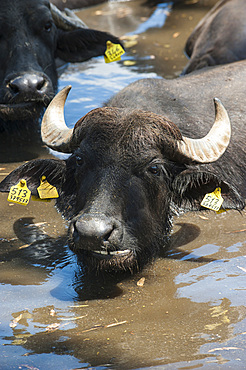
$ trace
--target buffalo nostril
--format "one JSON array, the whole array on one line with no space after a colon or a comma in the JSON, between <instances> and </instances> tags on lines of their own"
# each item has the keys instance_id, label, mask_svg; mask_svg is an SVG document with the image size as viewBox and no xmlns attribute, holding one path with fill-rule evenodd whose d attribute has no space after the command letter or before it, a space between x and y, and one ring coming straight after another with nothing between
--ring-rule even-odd
<instances>
[{"instance_id":1,"label":"buffalo nostril","mask_svg":"<svg viewBox=\"0 0 246 370\"><path fill-rule=\"evenodd\" d=\"M9 89L15 94L26 93L34 93L41 92L45 85L45 77L34 74L25 74L21 76L19 76L11 80L8 84Z\"/></svg>"},{"instance_id":2,"label":"buffalo nostril","mask_svg":"<svg viewBox=\"0 0 246 370\"><path fill-rule=\"evenodd\" d=\"M73 238L75 242L83 246L83 248L96 249L100 248L103 243L109 239L115 227L113 223L110 219L104 218L104 217L100 219L89 216L90 217L82 217L77 220L73 225Z\"/></svg>"},{"instance_id":3,"label":"buffalo nostril","mask_svg":"<svg viewBox=\"0 0 246 370\"><path fill-rule=\"evenodd\" d=\"M108 240L110 237L114 229L114 227L113 226L107 234L106 232L104 236L103 237L103 241L108 241Z\"/></svg>"},{"instance_id":4,"label":"buffalo nostril","mask_svg":"<svg viewBox=\"0 0 246 370\"><path fill-rule=\"evenodd\" d=\"M75 222L72 226L72 233L74 241L77 243L79 242L79 233L76 226L76 224Z\"/></svg>"},{"instance_id":5,"label":"buffalo nostril","mask_svg":"<svg viewBox=\"0 0 246 370\"><path fill-rule=\"evenodd\" d=\"M9 87L12 91L12 92L16 94L19 93L20 90L18 84L15 84L14 80L13 82L8 82L10 83L6 86Z\"/></svg>"}]
</instances>

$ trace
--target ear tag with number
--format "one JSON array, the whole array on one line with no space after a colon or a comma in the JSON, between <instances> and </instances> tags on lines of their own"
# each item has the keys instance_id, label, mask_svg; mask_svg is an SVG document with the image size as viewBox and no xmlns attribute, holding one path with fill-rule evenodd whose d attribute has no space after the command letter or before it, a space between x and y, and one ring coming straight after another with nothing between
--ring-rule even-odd
<instances>
[{"instance_id":1,"label":"ear tag with number","mask_svg":"<svg viewBox=\"0 0 246 370\"><path fill-rule=\"evenodd\" d=\"M11 187L9 192L7 200L10 202L17 203L17 204L26 205L28 204L31 196L31 191L28 189L27 184L25 179L21 179L19 183L18 184Z\"/></svg>"},{"instance_id":2,"label":"ear tag with number","mask_svg":"<svg viewBox=\"0 0 246 370\"><path fill-rule=\"evenodd\" d=\"M201 203L202 206L210 209L215 211L219 211L221 206L223 202L223 199L221 195L221 187L220 189L219 187L215 189L214 192L206 194L203 199Z\"/></svg>"},{"instance_id":3,"label":"ear tag with number","mask_svg":"<svg viewBox=\"0 0 246 370\"><path fill-rule=\"evenodd\" d=\"M121 54L122 56L125 52L121 45L119 44L115 44L110 41L107 41L106 46L107 44L107 49L106 49L104 58L106 63L108 63L121 60Z\"/></svg>"},{"instance_id":4,"label":"ear tag with number","mask_svg":"<svg viewBox=\"0 0 246 370\"><path fill-rule=\"evenodd\" d=\"M59 196L58 192L57 191L56 187L55 187L48 183L45 176L42 176L41 180L40 181L40 185L37 189L39 196L41 199L45 199L58 198Z\"/></svg>"}]
</instances>

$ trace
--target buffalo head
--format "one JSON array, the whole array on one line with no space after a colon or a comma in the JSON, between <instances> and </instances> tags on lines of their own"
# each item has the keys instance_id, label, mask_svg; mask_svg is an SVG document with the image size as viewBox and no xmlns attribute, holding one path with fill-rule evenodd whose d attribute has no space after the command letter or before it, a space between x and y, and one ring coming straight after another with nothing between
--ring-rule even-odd
<instances>
[{"instance_id":1,"label":"buffalo head","mask_svg":"<svg viewBox=\"0 0 246 370\"><path fill-rule=\"evenodd\" d=\"M43 108L47 106L55 94L57 87L56 57L66 62L80 62L105 53L107 39L117 44L119 39L107 33L84 28L83 22L70 13L67 17L46 0L2 0L0 10L0 118L0 129L13 126L16 120L19 127L27 121L28 124L38 118Z\"/></svg>"},{"instance_id":2,"label":"buffalo head","mask_svg":"<svg viewBox=\"0 0 246 370\"><path fill-rule=\"evenodd\" d=\"M220 186L224 200L224 207L239 209L243 208L244 202L235 189L207 168L207 164L217 160L225 152L230 140L230 123L227 113L219 100L215 99L216 118L211 130L204 138L195 140L183 136L176 125L164 117L150 112L107 107L92 110L77 122L73 129L69 129L64 122L63 109L69 88L65 88L53 100L44 114L41 128L43 141L51 148L71 154L67 160L48 159L31 161L14 170L0 185L0 191L9 191L10 187L25 178L33 195L38 195L37 190L42 176L46 176L48 182L58 189L59 195L56 204L58 209L69 222L69 235L71 249L76 253L90 266L107 270L136 270L156 255L166 245L173 215L186 210L198 210L202 208L200 204L205 194Z\"/></svg>"}]
</instances>

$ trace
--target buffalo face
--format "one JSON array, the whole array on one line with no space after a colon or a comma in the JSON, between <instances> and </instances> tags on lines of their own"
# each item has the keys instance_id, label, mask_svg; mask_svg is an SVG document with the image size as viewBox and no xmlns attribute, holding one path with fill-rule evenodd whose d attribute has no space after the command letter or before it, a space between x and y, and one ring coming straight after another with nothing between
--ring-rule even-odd
<instances>
[{"instance_id":1,"label":"buffalo face","mask_svg":"<svg viewBox=\"0 0 246 370\"><path fill-rule=\"evenodd\" d=\"M221 187L225 208L243 209L244 201L233 187L224 181L209 167L209 163L216 160L223 154L230 140L230 122L226 112L220 102L216 101L216 117L214 125L208 135L203 139L196 140L183 137L177 127L173 123L161 116L148 112L137 110L132 111L116 108L99 108L90 112L80 119L72 130L66 127L62 114L67 91L60 92L47 109L42 122L42 137L46 144L61 151L73 153L66 161L48 159L31 161L13 171L0 185L0 191L8 191L12 185L17 184L22 178L26 179L29 188L34 195L38 195L37 190L42 176L46 176L48 182L58 189L59 195L56 204L58 209L69 222L69 237L71 249L90 267L110 271L135 271L158 254L161 248L166 245L171 225L171 219L181 211L202 209L200 204L205 194L211 192L217 187ZM55 122L52 117L55 107Z\"/></svg>"},{"instance_id":2,"label":"buffalo face","mask_svg":"<svg viewBox=\"0 0 246 370\"><path fill-rule=\"evenodd\" d=\"M0 11L0 47L1 51L0 60L0 112L1 126L8 128L10 121L19 121L19 127L22 121L37 119L44 108L49 104L57 89L57 83L56 58L58 57L66 62L80 62L99 55L103 55L106 49L106 41L118 42L118 39L106 33L84 28L82 23L72 17L64 16L52 5L46 0L2 0Z\"/></svg>"},{"instance_id":3,"label":"buffalo face","mask_svg":"<svg viewBox=\"0 0 246 370\"><path fill-rule=\"evenodd\" d=\"M165 175L167 164L160 160L161 156L156 150L151 150L148 156L138 148L138 154L129 148L124 153L119 143L112 144L112 137L107 136L111 133L106 131L104 139L93 144L93 139L82 141L80 147L69 160L68 168L73 168L73 186L69 181L64 183L64 192L72 186L78 188L72 204L65 211L65 216L71 220L69 231L71 249L83 258L87 260L87 264L105 269L122 270L128 269L133 270L140 267L158 253L160 247L164 245L170 224L168 208L169 191ZM109 140L107 155L105 155L105 136ZM64 202L57 206L64 211ZM120 137L124 135L122 131Z\"/></svg>"},{"instance_id":4,"label":"buffalo face","mask_svg":"<svg viewBox=\"0 0 246 370\"><path fill-rule=\"evenodd\" d=\"M0 13L1 19L0 25L1 29L0 48L1 48L0 65L0 116L3 120L7 120L25 119L33 114L38 114L43 107L47 105L54 94L57 83L57 76L54 62L56 39L56 27L53 21L47 2L41 1L2 1Z\"/></svg>"}]
</instances>

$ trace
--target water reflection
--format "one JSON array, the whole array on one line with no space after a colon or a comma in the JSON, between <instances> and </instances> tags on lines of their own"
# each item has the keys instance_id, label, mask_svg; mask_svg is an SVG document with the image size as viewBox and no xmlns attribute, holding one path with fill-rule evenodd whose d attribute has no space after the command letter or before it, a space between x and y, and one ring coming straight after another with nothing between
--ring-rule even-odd
<instances>
[{"instance_id":1,"label":"water reflection","mask_svg":"<svg viewBox=\"0 0 246 370\"><path fill-rule=\"evenodd\" d=\"M123 280L113 280L108 277L92 277L77 263L74 255L70 254L66 246L60 251L64 256L59 256L55 266L44 258L41 264L37 255L33 254L28 258L24 248L22 257L18 254L16 258L25 260L27 264L42 271L34 275L41 277L40 284L19 286L17 290L15 285L4 285L2 291L2 306L6 313L3 318L4 326L4 353L13 346L18 348L19 357L25 353L25 360L20 363L40 367L50 359L54 369L78 368L93 366L97 368L109 366L113 368L126 369L154 366L162 368L182 368L187 360L193 366L205 366L209 364L238 363L239 359L244 358L243 346L245 322L245 258L243 251L235 241L237 236L234 232L230 241L223 241L220 236L215 244L202 244L203 237L208 233L215 235L214 230L220 226L220 219L211 223L194 215L184 215L178 223L170 244L179 238L178 250L184 249L191 259L172 257L173 249L167 252L166 257L160 258L139 274ZM226 230L233 233L235 226L242 229L243 219L238 215L236 223ZM9 328L8 323L22 315L15 328ZM142 276L146 279L143 287L136 284ZM49 267L44 278L42 269L45 264ZM20 364L16 358L11 358L14 367ZM25 237L21 236L24 242L29 240L25 233ZM68 356L71 356L71 368L68 364ZM187 218L194 222L186 225ZM240 247L245 247L245 243L241 242ZM31 220L22 220L27 224ZM14 271L19 270L16 264ZM227 220L232 219L226 214ZM190 235L187 230L193 231ZM204 257L208 262L202 261Z\"/></svg>"},{"instance_id":2,"label":"water reflection","mask_svg":"<svg viewBox=\"0 0 246 370\"><path fill-rule=\"evenodd\" d=\"M163 27L165 23L167 18L170 14L172 4L171 2L169 3L165 3L157 4L156 8L153 13L146 21L139 25L135 31L128 33L131 34L138 34L143 33L152 28L161 28Z\"/></svg>"},{"instance_id":3,"label":"water reflection","mask_svg":"<svg viewBox=\"0 0 246 370\"><path fill-rule=\"evenodd\" d=\"M113 95L121 89L139 78L139 71L135 71L126 67L122 67L120 63L105 64L103 58L95 58L92 63L91 61L81 64L70 65L66 71L61 77L59 81L59 89L71 84L73 88L70 93L65 108L65 114L68 126L72 127L78 119L93 109L103 105ZM144 72L140 77L147 78L152 78L157 77L156 73L152 73ZM122 58L123 62L126 56L123 56Z\"/></svg>"},{"instance_id":4,"label":"water reflection","mask_svg":"<svg viewBox=\"0 0 246 370\"><path fill-rule=\"evenodd\" d=\"M81 302L76 304L71 304L69 311L59 307L51 305L37 307L32 311L20 311L13 313L13 317L18 317L22 312L23 318L19 321L18 328L13 328L13 333L4 339L15 345L22 345L30 356L38 353L42 354L51 352L55 355L70 353L75 357L96 367L107 363L114 368L127 369L145 366L158 366L183 361L194 361L206 359L208 362L212 358L215 362L219 363L216 352L211 349L220 347L223 352L223 341L236 336L233 332L233 325L244 319L243 307L232 307L229 298L223 298L220 304L192 302L186 297L176 298L176 287L172 278L177 272L173 271L174 266L170 264L168 269L162 273L162 278L153 279L150 274L143 290L137 287L132 281L124 285L124 294L120 300ZM55 323L59 326L53 330L46 329ZM167 291L163 286L163 280L168 279ZM199 351L206 344L209 352ZM50 315L51 309L55 311L54 316ZM54 369L62 365L58 362ZM153 290L156 294L153 302ZM193 325L187 325L187 320Z\"/></svg>"},{"instance_id":5,"label":"water reflection","mask_svg":"<svg viewBox=\"0 0 246 370\"><path fill-rule=\"evenodd\" d=\"M209 263L204 266L200 266L190 270L187 274L179 274L175 281L178 287L177 290L178 297L187 297L193 301L218 303L225 296L229 298L232 306L244 305L246 301L245 275L246 265L246 256L241 256L227 260L216 260ZM203 290L203 295L198 294ZM244 246L245 249L246 242Z\"/></svg>"}]
</instances>

